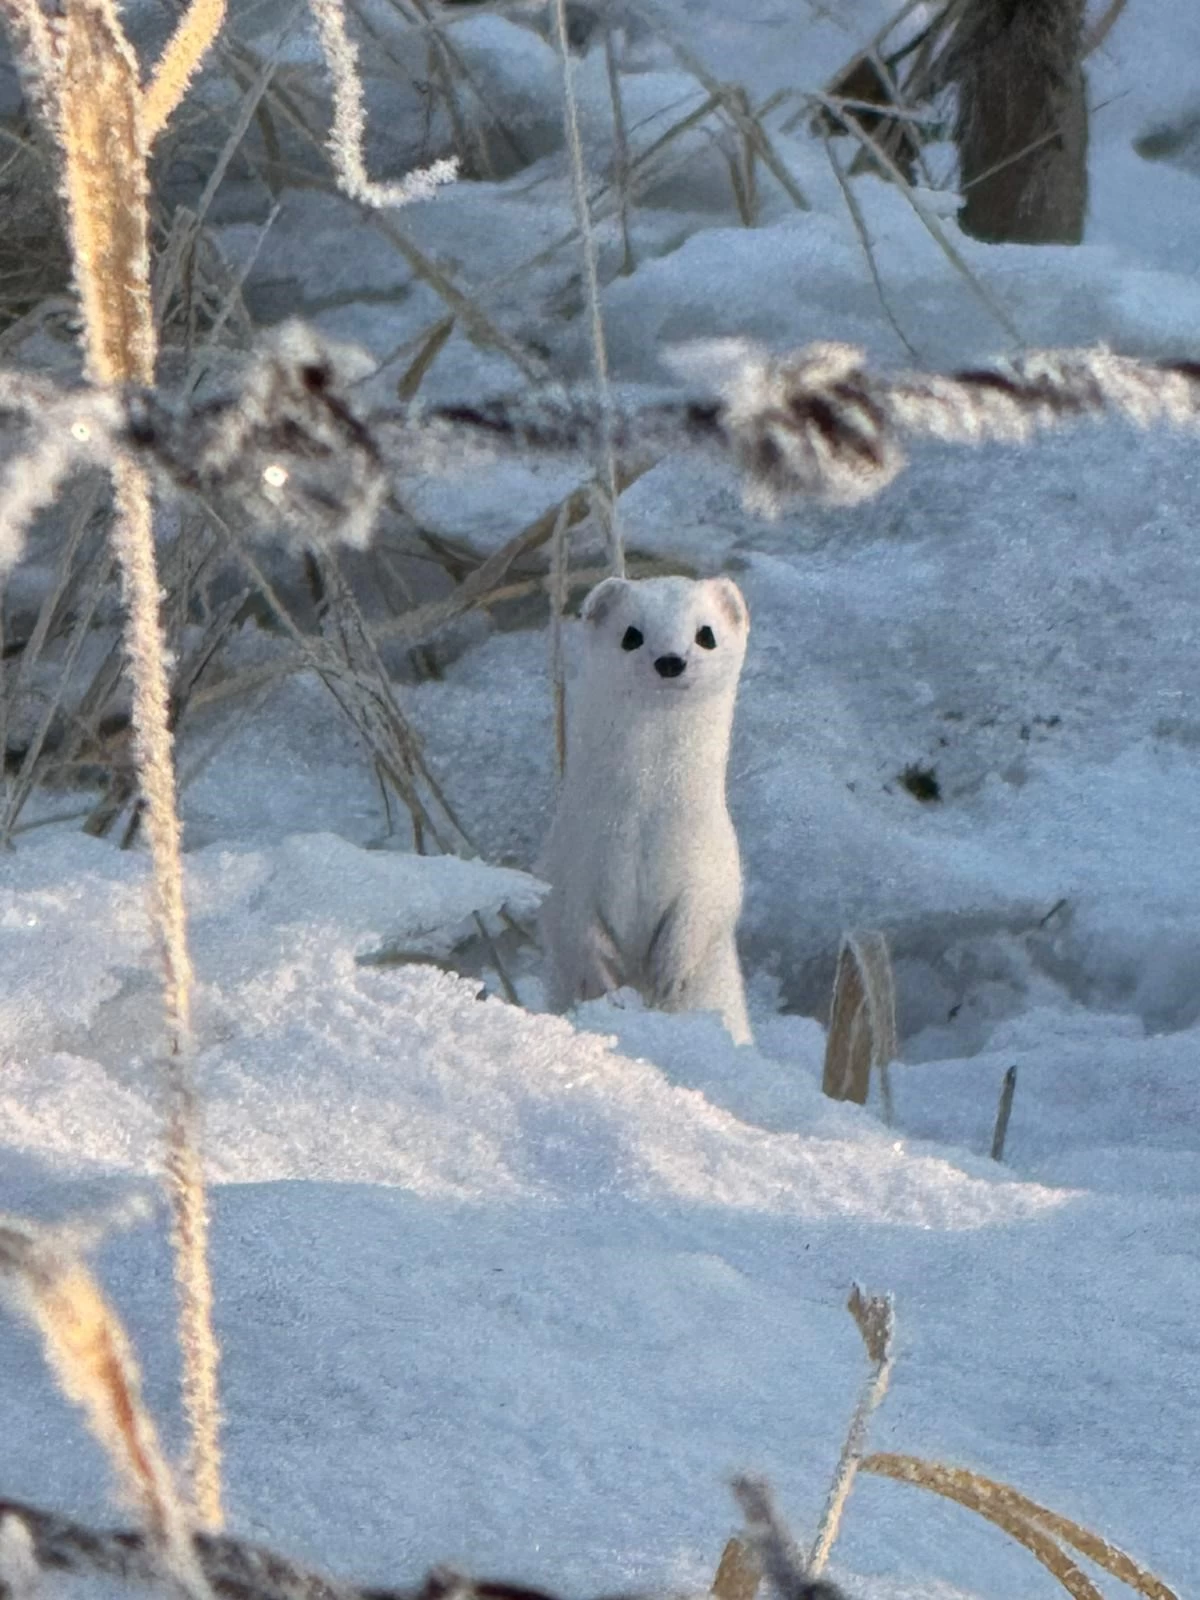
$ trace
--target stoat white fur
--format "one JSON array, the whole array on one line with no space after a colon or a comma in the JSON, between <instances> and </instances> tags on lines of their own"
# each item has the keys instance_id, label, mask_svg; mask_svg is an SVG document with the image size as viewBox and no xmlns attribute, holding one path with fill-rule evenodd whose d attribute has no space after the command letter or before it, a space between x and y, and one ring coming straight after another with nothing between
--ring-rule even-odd
<instances>
[{"instance_id":1,"label":"stoat white fur","mask_svg":"<svg viewBox=\"0 0 1200 1600\"><path fill-rule=\"evenodd\" d=\"M736 1043L751 1040L735 934L743 894L738 844L726 801L726 771L735 701L750 622L745 601L732 579L661 578L636 581L613 578L592 589L581 610L581 667L570 696L566 772L540 871L552 887L540 914L548 1005L558 1011L624 986L634 987L653 1006L667 1011L708 1010L719 1012Z\"/></svg>"}]
</instances>

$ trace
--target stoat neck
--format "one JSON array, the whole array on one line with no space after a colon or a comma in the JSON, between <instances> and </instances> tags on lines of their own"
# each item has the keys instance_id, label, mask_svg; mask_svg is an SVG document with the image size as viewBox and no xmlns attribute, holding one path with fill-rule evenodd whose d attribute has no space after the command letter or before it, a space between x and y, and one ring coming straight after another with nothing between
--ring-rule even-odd
<instances>
[{"instance_id":1,"label":"stoat neck","mask_svg":"<svg viewBox=\"0 0 1200 1600\"><path fill-rule=\"evenodd\" d=\"M696 774L707 773L710 781L700 789L708 797L724 797L724 783L734 706L733 694L689 696L687 691L648 699L612 696L611 686L584 687L568 707L568 747L566 780L571 785L596 783L611 792L612 786L626 784L635 789L678 793L695 787Z\"/></svg>"}]
</instances>

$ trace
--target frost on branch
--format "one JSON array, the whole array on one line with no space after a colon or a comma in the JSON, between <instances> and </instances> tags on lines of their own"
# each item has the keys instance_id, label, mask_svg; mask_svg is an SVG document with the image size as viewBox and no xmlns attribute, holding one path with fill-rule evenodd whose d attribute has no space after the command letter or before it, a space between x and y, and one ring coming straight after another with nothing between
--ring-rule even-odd
<instances>
[{"instance_id":1,"label":"frost on branch","mask_svg":"<svg viewBox=\"0 0 1200 1600\"><path fill-rule=\"evenodd\" d=\"M829 504L853 504L878 495L907 464L906 445L924 439L958 444L1029 443L1038 433L1073 421L1118 416L1139 426L1197 427L1200 422L1200 362L1151 363L1116 355L1104 348L1035 352L986 367L947 375L918 373L876 374L867 369L863 350L839 343L818 343L779 358L736 339L682 346L668 358L677 372L709 390L706 396L619 411L610 420L598 398L558 390L439 410L435 415L444 424L474 431L498 447L536 453L593 449L608 422L616 449L671 449L701 447L731 459L742 478L749 507L773 515L788 498L805 497Z\"/></svg>"},{"instance_id":2,"label":"frost on branch","mask_svg":"<svg viewBox=\"0 0 1200 1600\"><path fill-rule=\"evenodd\" d=\"M29 522L50 502L70 473L130 451L144 459L165 487L193 493L211 503L244 535L282 532L306 545L367 543L388 484L376 439L350 397L352 382L363 374L363 358L349 347L332 344L302 324L290 321L266 336L227 391L195 403L181 402L156 389L83 387L67 391L23 374L0 374L0 430L19 428L24 436L0 474L0 575L19 560Z\"/></svg>"},{"instance_id":3,"label":"frost on branch","mask_svg":"<svg viewBox=\"0 0 1200 1600\"><path fill-rule=\"evenodd\" d=\"M158 468L177 486L218 504L241 525L281 529L307 544L338 542L360 547L368 543L387 482L377 442L351 399L351 383L363 373L363 358L355 349L330 343L300 322L288 321L266 337L230 392L192 406L171 406L151 392L129 396L126 439L149 454Z\"/></svg>"},{"instance_id":4,"label":"frost on branch","mask_svg":"<svg viewBox=\"0 0 1200 1600\"><path fill-rule=\"evenodd\" d=\"M877 496L904 468L913 442L1029 444L1041 432L1074 422L1115 416L1138 426L1196 429L1200 421L1200 362L1143 362L1101 348L1039 352L952 374L871 372L857 347L824 342L778 357L740 340L684 346L669 357L693 391L652 405L614 401L586 388L545 387L501 398L428 408L417 403L368 414L352 397L365 358L291 321L267 335L225 394L192 403L154 390L57 389L45 381L0 372L0 428L17 423L27 433L27 448L0 472L0 573L18 559L26 525L72 470L126 450L140 455L166 485L211 501L246 536L279 528L302 545L367 544L391 477L456 469L479 451L531 456L593 453L602 446L637 455L698 448L730 462L741 477L748 506L769 515L797 496L845 506Z\"/></svg>"},{"instance_id":5,"label":"frost on branch","mask_svg":"<svg viewBox=\"0 0 1200 1600\"><path fill-rule=\"evenodd\" d=\"M113 432L122 425L122 409L116 398L94 390L62 392L49 382L23 374L0 373L0 437L15 425L33 434L26 449L19 449L0 465L0 577L21 558L26 531L37 513L52 502L65 479L79 467L111 458Z\"/></svg>"},{"instance_id":6,"label":"frost on branch","mask_svg":"<svg viewBox=\"0 0 1200 1600\"><path fill-rule=\"evenodd\" d=\"M333 89L334 119L328 147L341 189L356 201L372 208L391 208L432 197L438 188L455 180L459 172L457 159L442 159L395 182L380 183L370 179L365 166L364 149L366 126L361 75L358 68L357 51L346 30L341 0L309 0Z\"/></svg>"}]
</instances>

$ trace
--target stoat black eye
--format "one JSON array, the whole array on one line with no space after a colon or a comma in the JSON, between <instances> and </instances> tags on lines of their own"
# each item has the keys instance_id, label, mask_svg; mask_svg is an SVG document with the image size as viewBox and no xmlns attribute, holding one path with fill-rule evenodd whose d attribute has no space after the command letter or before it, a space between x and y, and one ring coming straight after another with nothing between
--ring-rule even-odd
<instances>
[{"instance_id":1,"label":"stoat black eye","mask_svg":"<svg viewBox=\"0 0 1200 1600\"><path fill-rule=\"evenodd\" d=\"M621 641L624 651L634 651L641 647L644 642L644 635L635 627L629 626L626 630Z\"/></svg>"},{"instance_id":2,"label":"stoat black eye","mask_svg":"<svg viewBox=\"0 0 1200 1600\"><path fill-rule=\"evenodd\" d=\"M695 637L696 643L701 647L707 650L716 649L716 639L711 626L703 625L698 631Z\"/></svg>"}]
</instances>

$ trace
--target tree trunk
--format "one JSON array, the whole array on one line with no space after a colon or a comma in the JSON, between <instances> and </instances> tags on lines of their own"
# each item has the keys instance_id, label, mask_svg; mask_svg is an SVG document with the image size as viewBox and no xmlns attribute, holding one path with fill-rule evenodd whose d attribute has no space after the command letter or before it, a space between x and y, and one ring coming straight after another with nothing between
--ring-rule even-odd
<instances>
[{"instance_id":1,"label":"tree trunk","mask_svg":"<svg viewBox=\"0 0 1200 1600\"><path fill-rule=\"evenodd\" d=\"M958 218L965 233L990 242L1079 243L1086 218L1088 121L1082 65L1084 0L964 0L944 64L944 79L957 84L958 106L955 128L964 201Z\"/></svg>"}]
</instances>

